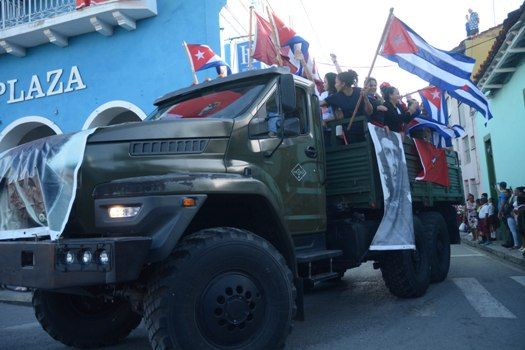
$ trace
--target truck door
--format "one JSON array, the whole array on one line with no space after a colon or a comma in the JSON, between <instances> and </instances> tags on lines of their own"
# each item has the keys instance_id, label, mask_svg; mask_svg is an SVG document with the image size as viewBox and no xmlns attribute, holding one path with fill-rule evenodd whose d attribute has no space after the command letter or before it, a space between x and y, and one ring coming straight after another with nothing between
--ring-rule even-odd
<instances>
[{"instance_id":1,"label":"truck door","mask_svg":"<svg viewBox=\"0 0 525 350\"><path fill-rule=\"evenodd\" d=\"M281 196L283 206L282 211L287 227L292 234L315 233L326 229L326 208L324 178L324 151L322 142L320 121L317 98L313 93L312 88L305 85L296 84L297 109L293 113L286 116L286 118L299 118L300 130L298 135L284 137L281 146L275 147L280 141L278 136L259 139L261 152L275 151L269 158L268 154L262 157L263 161L261 166L266 173L273 178ZM275 90L262 109L271 109L278 100Z\"/></svg>"}]
</instances>

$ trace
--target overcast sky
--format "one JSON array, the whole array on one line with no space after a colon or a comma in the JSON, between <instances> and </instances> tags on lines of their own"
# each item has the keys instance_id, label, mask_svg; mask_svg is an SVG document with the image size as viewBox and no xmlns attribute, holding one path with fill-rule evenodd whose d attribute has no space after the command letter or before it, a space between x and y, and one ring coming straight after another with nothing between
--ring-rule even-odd
<instances>
[{"instance_id":1,"label":"overcast sky","mask_svg":"<svg viewBox=\"0 0 525 350\"><path fill-rule=\"evenodd\" d=\"M523 2L522 0L444 0L437 1L409 0L366 0L362 1L348 0L269 0L270 7L287 23L292 23L292 28L300 35L310 42L310 51L315 57L322 74L336 69L322 63L330 63L330 52L336 53L340 64L356 70L359 74L361 84L368 71L366 67L370 66L382 32L390 7L394 7L394 14L408 25L428 42L438 48L448 50L453 49L466 37L465 28L465 16L470 7L479 13L481 32L503 22L509 12L519 8ZM401 93L407 93L429 85L420 79L400 69L392 62L379 57L372 75L377 78L379 83L386 81L399 88ZM241 0L249 6L250 0ZM258 0L263 5L267 0Z\"/></svg>"}]
</instances>

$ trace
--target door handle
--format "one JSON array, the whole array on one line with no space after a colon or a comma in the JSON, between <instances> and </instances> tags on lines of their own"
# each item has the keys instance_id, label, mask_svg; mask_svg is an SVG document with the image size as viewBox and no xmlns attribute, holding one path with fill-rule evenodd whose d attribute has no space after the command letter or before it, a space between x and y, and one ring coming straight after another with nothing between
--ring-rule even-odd
<instances>
[{"instance_id":1,"label":"door handle","mask_svg":"<svg viewBox=\"0 0 525 350\"><path fill-rule=\"evenodd\" d=\"M317 158L318 154L317 150L314 147L310 146L306 148L305 151L306 156L310 158Z\"/></svg>"}]
</instances>

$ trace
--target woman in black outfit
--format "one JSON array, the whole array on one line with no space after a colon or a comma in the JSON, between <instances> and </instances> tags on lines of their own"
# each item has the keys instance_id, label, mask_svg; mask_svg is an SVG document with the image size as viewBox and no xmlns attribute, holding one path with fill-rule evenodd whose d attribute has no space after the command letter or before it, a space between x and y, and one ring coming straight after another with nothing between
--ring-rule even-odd
<instances>
[{"instance_id":1,"label":"woman in black outfit","mask_svg":"<svg viewBox=\"0 0 525 350\"><path fill-rule=\"evenodd\" d=\"M385 106L387 110L383 114L383 123L385 128L389 131L402 132L403 130L403 125L409 122L417 115L417 111L419 106L417 102L412 104L407 108L400 103L400 97L399 92L394 86L386 86L381 89L384 100L383 106Z\"/></svg>"}]
</instances>

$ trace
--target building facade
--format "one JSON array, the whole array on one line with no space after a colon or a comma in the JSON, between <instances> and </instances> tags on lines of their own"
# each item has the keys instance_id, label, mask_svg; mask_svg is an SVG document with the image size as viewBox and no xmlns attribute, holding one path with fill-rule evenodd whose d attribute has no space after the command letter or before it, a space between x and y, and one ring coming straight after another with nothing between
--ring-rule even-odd
<instances>
[{"instance_id":1,"label":"building facade","mask_svg":"<svg viewBox=\"0 0 525 350\"><path fill-rule=\"evenodd\" d=\"M477 119L480 117L476 115L475 110L451 97L448 97L449 125L461 125L465 130L465 136L458 138L453 141L454 150L458 152L460 162L462 171L463 185L465 194L473 194L475 198L480 198L481 194L488 191L482 180L483 176L480 166L479 159L479 149L476 142L478 138L477 134L478 127ZM473 77L479 72L482 64L486 59L497 37L502 29L502 25L498 25L483 32L473 37L465 39L455 50L475 59L476 61L473 71Z\"/></svg>"},{"instance_id":2,"label":"building facade","mask_svg":"<svg viewBox=\"0 0 525 350\"><path fill-rule=\"evenodd\" d=\"M525 3L520 9L510 13L508 17L504 22L502 31L496 40L488 56L475 79L483 92L488 96L495 117L485 125L484 117L480 116L476 119L478 133L477 146L479 150L480 164L484 188L490 189L495 196L494 184L504 180L510 187L525 186L525 157L523 153L523 145L525 133Z\"/></svg>"},{"instance_id":3,"label":"building facade","mask_svg":"<svg viewBox=\"0 0 525 350\"><path fill-rule=\"evenodd\" d=\"M105 0L89 6L81 6L87 2L79 0L0 0L0 151L41 137L124 122L143 120L153 109L152 101L165 93L191 84L193 79L186 52L182 45L183 41L207 44L218 53L221 53L219 22L219 14L227 0ZM215 77L215 71L198 73L201 80L208 76Z\"/></svg>"},{"instance_id":4,"label":"building facade","mask_svg":"<svg viewBox=\"0 0 525 350\"><path fill-rule=\"evenodd\" d=\"M459 159L462 172L463 186L465 195L472 194L478 199L484 191L482 184L479 162L478 150L476 146L476 140L477 138L475 114L470 107L457 101L456 99L448 98L449 125L461 125L465 130L465 136L453 140L453 144L454 150L458 152Z\"/></svg>"}]
</instances>

